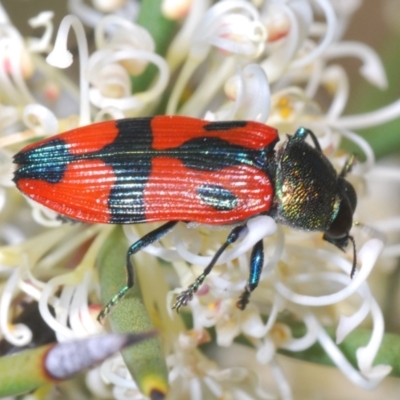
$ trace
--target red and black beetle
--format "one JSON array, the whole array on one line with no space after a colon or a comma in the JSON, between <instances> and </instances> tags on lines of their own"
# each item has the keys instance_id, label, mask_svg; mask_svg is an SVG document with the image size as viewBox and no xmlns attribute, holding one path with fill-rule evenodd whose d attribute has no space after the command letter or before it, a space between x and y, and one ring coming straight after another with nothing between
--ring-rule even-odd
<instances>
[{"instance_id":1,"label":"red and black beetle","mask_svg":"<svg viewBox=\"0 0 400 400\"><path fill-rule=\"evenodd\" d=\"M247 219L262 214L271 215L276 221L302 230L324 232L323 238L341 249L346 247L349 240L355 242L349 234L357 201L356 193L345 177L352 163L348 162L339 175L324 155L314 134L302 127L277 150L278 135L276 130L261 123L245 121L210 122L181 116L156 116L102 122L72 130L27 146L13 158L18 167L14 177L15 184L25 195L71 219L89 223L128 224L155 221L170 221L135 242L127 252L127 282L125 287L112 299L99 316L102 319L134 283L133 267L130 256L163 236L180 220L212 225L221 224L236 224L227 239L204 271L188 289L178 296L175 308L186 305L210 271L225 248L236 240L245 227ZM261 240L254 247L251 260L249 281L237 304L239 308L244 309L251 293L258 284L263 263L263 245ZM305 140L309 135L314 145L309 145ZM356 262L354 245L353 275Z\"/></svg>"}]
</instances>

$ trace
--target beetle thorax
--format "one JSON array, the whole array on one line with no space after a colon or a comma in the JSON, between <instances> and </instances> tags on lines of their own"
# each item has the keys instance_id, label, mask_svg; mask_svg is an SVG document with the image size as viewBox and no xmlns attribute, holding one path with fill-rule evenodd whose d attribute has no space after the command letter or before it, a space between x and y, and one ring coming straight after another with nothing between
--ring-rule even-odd
<instances>
[{"instance_id":1,"label":"beetle thorax","mask_svg":"<svg viewBox=\"0 0 400 400\"><path fill-rule=\"evenodd\" d=\"M275 196L276 204L277 220L284 224L308 231L325 231L330 225L336 216L341 201L337 188L337 176L336 172L328 160L321 152L307 144L304 140L289 136L287 141L278 152L277 157Z\"/></svg>"}]
</instances>

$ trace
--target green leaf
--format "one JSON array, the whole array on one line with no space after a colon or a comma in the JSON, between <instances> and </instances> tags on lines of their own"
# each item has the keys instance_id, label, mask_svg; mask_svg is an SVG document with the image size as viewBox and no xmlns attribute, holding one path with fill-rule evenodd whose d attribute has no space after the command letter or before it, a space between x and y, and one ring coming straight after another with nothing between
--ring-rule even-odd
<instances>
[{"instance_id":1,"label":"green leaf","mask_svg":"<svg viewBox=\"0 0 400 400\"><path fill-rule=\"evenodd\" d=\"M143 393L151 398L163 399L168 389L168 372L159 337L155 337L123 351L122 355L129 370ZM117 227L111 234L106 241L98 257L101 291L101 299L104 306L126 283L126 271L125 267L128 244L121 227ZM140 287L140 282L136 282L133 288L129 290L124 298L115 306L107 317L113 332L121 333L150 331L154 329L153 325L143 302Z\"/></svg>"}]
</instances>

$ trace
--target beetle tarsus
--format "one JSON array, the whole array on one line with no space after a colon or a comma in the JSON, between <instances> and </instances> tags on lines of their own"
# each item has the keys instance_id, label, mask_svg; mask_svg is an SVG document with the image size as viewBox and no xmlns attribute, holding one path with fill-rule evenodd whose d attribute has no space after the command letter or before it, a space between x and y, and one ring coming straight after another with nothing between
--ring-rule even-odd
<instances>
[{"instance_id":1,"label":"beetle tarsus","mask_svg":"<svg viewBox=\"0 0 400 400\"><path fill-rule=\"evenodd\" d=\"M112 298L101 311L98 316L97 319L100 324L103 324L103 322L106 316L110 313L112 309L125 295L129 289L131 287L127 286L124 286L116 295L112 297Z\"/></svg>"},{"instance_id":2,"label":"beetle tarsus","mask_svg":"<svg viewBox=\"0 0 400 400\"><path fill-rule=\"evenodd\" d=\"M241 310L244 310L249 302L251 292L247 286L243 292L240 296L236 304L237 308Z\"/></svg>"},{"instance_id":3,"label":"beetle tarsus","mask_svg":"<svg viewBox=\"0 0 400 400\"><path fill-rule=\"evenodd\" d=\"M207 274L203 273L195 280L193 284L192 284L184 291L179 294L176 299L175 303L172 308L175 309L179 313L180 307L185 306L192 300L193 296L197 291L203 282Z\"/></svg>"}]
</instances>

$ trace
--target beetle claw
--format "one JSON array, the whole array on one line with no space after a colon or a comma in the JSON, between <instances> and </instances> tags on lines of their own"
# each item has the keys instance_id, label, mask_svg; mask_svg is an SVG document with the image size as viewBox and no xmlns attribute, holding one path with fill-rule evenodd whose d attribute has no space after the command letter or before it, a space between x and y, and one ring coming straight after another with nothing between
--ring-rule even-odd
<instances>
[{"instance_id":1,"label":"beetle claw","mask_svg":"<svg viewBox=\"0 0 400 400\"><path fill-rule=\"evenodd\" d=\"M188 289L180 293L177 297L175 303L172 308L176 310L178 314L182 306L186 306L192 299L195 292L191 285Z\"/></svg>"},{"instance_id":2,"label":"beetle claw","mask_svg":"<svg viewBox=\"0 0 400 400\"><path fill-rule=\"evenodd\" d=\"M236 304L237 308L241 310L244 310L249 302L250 295L250 291L246 288L240 296Z\"/></svg>"}]
</instances>

